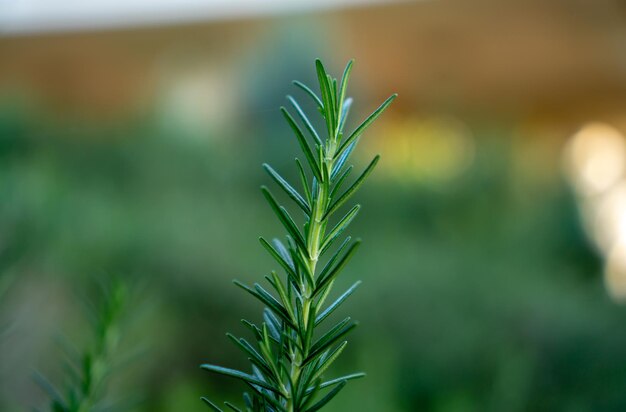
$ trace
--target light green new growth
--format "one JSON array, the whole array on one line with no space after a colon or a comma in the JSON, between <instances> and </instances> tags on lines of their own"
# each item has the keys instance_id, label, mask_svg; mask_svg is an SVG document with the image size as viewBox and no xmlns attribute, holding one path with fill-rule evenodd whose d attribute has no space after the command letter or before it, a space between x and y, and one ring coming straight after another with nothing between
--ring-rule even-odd
<instances>
[{"instance_id":1,"label":"light green new growth","mask_svg":"<svg viewBox=\"0 0 626 412\"><path fill-rule=\"evenodd\" d=\"M305 222L301 231L285 207L281 206L265 186L261 189L272 209L288 233L286 244L275 238L271 243L260 237L262 244L287 274L283 280L274 270L266 279L273 290L273 294L259 284L249 287L235 280L237 285L265 304L264 321L260 327L246 320L241 320L251 331L257 343L255 347L245 339L227 335L246 355L252 364L251 373L205 364L200 367L207 370L240 379L248 385L250 392L244 394L244 409L225 401L226 409L236 411L314 412L322 408L346 385L347 381L365 375L357 373L325 381L324 374L345 348L347 343L344 338L357 324L347 317L321 335L316 332L321 324L359 286L358 281L329 305L325 304L335 280L359 246L360 240L351 241L349 236L331 253L332 247L358 213L361 205L355 205L332 226L330 221L338 210L350 199L374 168L380 156L376 156L362 173L348 188L342 191L342 187L352 169L347 162L362 133L389 105L396 96L392 95L351 133L343 134L352 99L345 96L353 61L348 62L340 82L328 75L320 60L315 60L321 94L321 98L305 85L296 81L296 85L312 98L323 118L326 130L325 137L316 130L294 98L287 96L310 139L284 106L280 109L293 132L304 155L311 177L309 178L301 162L296 158L302 193L267 164L262 165L270 176L304 214ZM202 398L214 412L223 410L206 398ZM319 264L323 256L325 265Z\"/></svg>"}]
</instances>

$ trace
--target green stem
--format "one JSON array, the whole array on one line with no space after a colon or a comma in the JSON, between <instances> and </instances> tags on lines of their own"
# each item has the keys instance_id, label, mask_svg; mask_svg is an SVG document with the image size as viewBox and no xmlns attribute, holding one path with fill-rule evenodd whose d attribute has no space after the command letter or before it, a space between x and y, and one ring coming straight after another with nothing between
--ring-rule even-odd
<instances>
[{"instance_id":1,"label":"green stem","mask_svg":"<svg viewBox=\"0 0 626 412\"><path fill-rule=\"evenodd\" d=\"M309 231L307 242L308 261L307 262L309 271L315 279L315 273L320 251L320 246L323 240L324 234L323 218L326 212L328 205L328 198L330 191L330 187L329 176L324 181L319 183L317 187L316 201L311 214ZM295 387L291 389L289 398L287 400L287 412L296 412L294 401L294 396L302 370L301 363L303 360L303 355L296 351L293 360L291 368L291 382L293 382ZM303 297L303 323L306 327L311 316L316 317L316 312L312 297L313 291L308 285L305 285ZM324 165L320 165L323 171L325 166L328 171L332 170L334 153L335 148L334 139L331 139L330 150L324 158ZM310 342L301 342L303 345L303 351L306 357L310 349ZM306 329L303 334L306 335Z\"/></svg>"}]
</instances>

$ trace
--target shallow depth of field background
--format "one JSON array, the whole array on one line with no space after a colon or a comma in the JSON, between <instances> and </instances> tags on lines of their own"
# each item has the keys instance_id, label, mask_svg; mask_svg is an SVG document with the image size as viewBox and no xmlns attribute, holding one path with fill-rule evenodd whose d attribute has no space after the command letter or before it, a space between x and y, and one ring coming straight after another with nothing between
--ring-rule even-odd
<instances>
[{"instance_id":1,"label":"shallow depth of field background","mask_svg":"<svg viewBox=\"0 0 626 412\"><path fill-rule=\"evenodd\" d=\"M188 2L198 9L145 7L147 16L111 3L112 15L56 9L46 1L0 2L0 325L10 325L0 339L0 410L11 412L46 406L46 396L32 380L35 369L59 384L63 382L63 355L58 340L69 340L81 348L90 342L84 301L97 300L94 283L116 276L131 284L135 294L127 310L122 347L106 393L109 400L127 399L131 411L204 411L199 396L239 401L243 384L199 370L203 361L246 368L246 359L223 335L228 331L246 335L239 318L259 319L261 306L230 283L233 278L253 283L277 266L261 248L256 238L284 233L257 188L270 182L260 165L266 161L293 177L298 147L277 109L291 93L311 109L305 96L290 84L294 78L314 85L314 58L320 57L337 77L350 57L357 59L349 92L355 99L350 127L395 91L400 97L362 140L354 162L362 169L376 152L383 155L378 169L356 198L364 207L351 231L365 242L338 284L343 289L359 278L365 283L340 312L361 321L344 356L330 375L364 369L369 377L349 385L327 411L419 411L430 412L501 411L626 411L626 85L626 7L619 0L545 1L450 0L361 4L325 2L320 9L267 2L267 6L232 3L227 12L217 3ZM19 10L20 3L40 4L33 20Z\"/></svg>"}]
</instances>

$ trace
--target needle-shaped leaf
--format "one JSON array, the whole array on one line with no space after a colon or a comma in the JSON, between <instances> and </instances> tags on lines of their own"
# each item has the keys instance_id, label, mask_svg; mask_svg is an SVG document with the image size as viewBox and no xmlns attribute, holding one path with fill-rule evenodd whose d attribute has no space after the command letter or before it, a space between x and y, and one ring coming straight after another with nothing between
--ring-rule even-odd
<instances>
[{"instance_id":1,"label":"needle-shaped leaf","mask_svg":"<svg viewBox=\"0 0 626 412\"><path fill-rule=\"evenodd\" d=\"M265 308L263 315L263 318L271 335L275 340L279 340L281 338L281 334L280 330L282 329L280 322L276 317L269 309Z\"/></svg>"},{"instance_id":2,"label":"needle-shaped leaf","mask_svg":"<svg viewBox=\"0 0 626 412\"><path fill-rule=\"evenodd\" d=\"M343 381L336 386L327 394L323 398L308 409L304 412L315 412L319 410L323 407L329 402L344 388L348 381Z\"/></svg>"},{"instance_id":3,"label":"needle-shaped leaf","mask_svg":"<svg viewBox=\"0 0 626 412\"><path fill-rule=\"evenodd\" d=\"M323 103L320 99L315 92L314 92L307 86L301 82L299 81L293 81L293 84L300 88L308 94L316 103L319 108L323 108Z\"/></svg>"},{"instance_id":4,"label":"needle-shaped leaf","mask_svg":"<svg viewBox=\"0 0 626 412\"><path fill-rule=\"evenodd\" d=\"M373 170L381 157L377 154L367 167L351 186L329 207L324 217L325 218L331 215L349 199L358 189Z\"/></svg>"},{"instance_id":5,"label":"needle-shaped leaf","mask_svg":"<svg viewBox=\"0 0 626 412\"><path fill-rule=\"evenodd\" d=\"M337 249L329 259L320 272L318 279L323 279L332 268L339 257L345 248L351 240L351 236L348 236Z\"/></svg>"},{"instance_id":6,"label":"needle-shaped leaf","mask_svg":"<svg viewBox=\"0 0 626 412\"><path fill-rule=\"evenodd\" d=\"M285 108L281 106L280 110L295 134L299 144L313 173L320 181L322 180L320 167L315 159L315 156L312 151L305 138L303 133L293 118Z\"/></svg>"},{"instance_id":7,"label":"needle-shaped leaf","mask_svg":"<svg viewBox=\"0 0 626 412\"><path fill-rule=\"evenodd\" d=\"M307 252L301 251L296 251L294 254L294 259L297 263L297 265L300 269L300 272L304 274L307 283L311 288L314 284L314 276L305 260L306 258L302 255Z\"/></svg>"},{"instance_id":8,"label":"needle-shaped leaf","mask_svg":"<svg viewBox=\"0 0 626 412\"><path fill-rule=\"evenodd\" d=\"M200 367L205 370L242 380L248 383L267 389L271 391L278 392L278 390L272 385L252 375L233 369L222 367L216 365L208 364L204 364Z\"/></svg>"},{"instance_id":9,"label":"needle-shaped leaf","mask_svg":"<svg viewBox=\"0 0 626 412\"><path fill-rule=\"evenodd\" d=\"M299 396L301 396L303 402L300 406L300 409L305 411L312 405L321 389L320 387L321 383L321 379L318 379L311 388L313 389L309 392L307 387L311 382L306 382L302 388L299 388Z\"/></svg>"},{"instance_id":10,"label":"needle-shaped leaf","mask_svg":"<svg viewBox=\"0 0 626 412\"><path fill-rule=\"evenodd\" d=\"M318 360L317 360L303 367L298 384L297 391L296 390L297 399L303 404L309 404L313 402L313 398L312 400L310 395L308 400L305 395L307 388L312 383L311 378L314 373L319 362Z\"/></svg>"},{"instance_id":11,"label":"needle-shaped leaf","mask_svg":"<svg viewBox=\"0 0 626 412\"><path fill-rule=\"evenodd\" d=\"M282 303L277 300L273 295L266 290L259 284L255 282L254 286L255 290L268 302L271 302L271 305L268 305L270 309L272 309L274 313L278 315L282 318L287 322L291 322L291 318L289 316L289 311L284 307Z\"/></svg>"},{"instance_id":12,"label":"needle-shaped leaf","mask_svg":"<svg viewBox=\"0 0 626 412\"><path fill-rule=\"evenodd\" d=\"M233 411L238 412L243 412L242 410L231 403L229 402L225 402L223 403Z\"/></svg>"},{"instance_id":13,"label":"needle-shaped leaf","mask_svg":"<svg viewBox=\"0 0 626 412\"><path fill-rule=\"evenodd\" d=\"M345 125L353 100L352 98L347 98L343 103L341 110L338 130L340 134L341 135L345 126ZM338 140L341 141L341 139Z\"/></svg>"},{"instance_id":14,"label":"needle-shaped leaf","mask_svg":"<svg viewBox=\"0 0 626 412\"><path fill-rule=\"evenodd\" d=\"M302 186L305 193L306 198L309 204L313 203L312 202L311 192L310 191L306 174L302 165L298 158L296 158L295 161L296 162L300 177Z\"/></svg>"},{"instance_id":15,"label":"needle-shaped leaf","mask_svg":"<svg viewBox=\"0 0 626 412\"><path fill-rule=\"evenodd\" d=\"M201 400L205 402L214 412L225 412L221 409L215 404L205 397L201 397Z\"/></svg>"},{"instance_id":16,"label":"needle-shaped leaf","mask_svg":"<svg viewBox=\"0 0 626 412\"><path fill-rule=\"evenodd\" d=\"M287 311L275 298L265 291L265 293L260 292L259 289L264 290L257 284L255 284L255 290L238 281L234 279L233 283L252 295L264 304L270 308L278 315L288 324L292 327L296 329L296 325L291 320ZM260 288L256 288L257 285Z\"/></svg>"},{"instance_id":17,"label":"needle-shaped leaf","mask_svg":"<svg viewBox=\"0 0 626 412\"><path fill-rule=\"evenodd\" d=\"M369 116L359 125L341 145L335 157L338 158L346 148L356 140L365 130L369 125L373 123L376 119L391 103L397 96L397 94L394 94L386 100Z\"/></svg>"},{"instance_id":18,"label":"needle-shaped leaf","mask_svg":"<svg viewBox=\"0 0 626 412\"><path fill-rule=\"evenodd\" d=\"M330 85L328 80L328 76L322 63L319 59L316 59L316 69L322 97L324 116L326 122L329 139L334 138L333 134L334 134L336 122L335 121L335 109L333 103L333 99Z\"/></svg>"},{"instance_id":19,"label":"needle-shaped leaf","mask_svg":"<svg viewBox=\"0 0 626 412\"><path fill-rule=\"evenodd\" d=\"M251 409L253 408L254 401L248 392L244 392L243 397L246 408Z\"/></svg>"},{"instance_id":20,"label":"needle-shaped leaf","mask_svg":"<svg viewBox=\"0 0 626 412\"><path fill-rule=\"evenodd\" d=\"M354 59L351 59L347 64L344 70L341 82L341 87L339 95L338 103L338 107L343 105L344 103L347 87L349 79L352 69L354 61Z\"/></svg>"},{"instance_id":21,"label":"needle-shaped leaf","mask_svg":"<svg viewBox=\"0 0 626 412\"><path fill-rule=\"evenodd\" d=\"M293 262L291 258L290 254L287 248L278 238L273 238L272 243L277 252L281 255L290 266L293 267Z\"/></svg>"},{"instance_id":22,"label":"needle-shaped leaf","mask_svg":"<svg viewBox=\"0 0 626 412\"><path fill-rule=\"evenodd\" d=\"M351 164L337 179L329 195L329 199L332 201L335 197L337 193L340 189L343 183L352 171L353 167Z\"/></svg>"},{"instance_id":23,"label":"needle-shaped leaf","mask_svg":"<svg viewBox=\"0 0 626 412\"><path fill-rule=\"evenodd\" d=\"M262 186L261 189L266 199L277 216L285 228L298 244L301 248L306 248L306 245L302 236L290 215L288 213L283 207L279 205L269 190L264 186Z\"/></svg>"},{"instance_id":24,"label":"needle-shaped leaf","mask_svg":"<svg viewBox=\"0 0 626 412\"><path fill-rule=\"evenodd\" d=\"M344 341L335 348L331 350L326 347L324 350L318 350L311 352L309 356L302 362L304 366L318 357L324 357L320 361L313 376L312 380L314 380L324 372L341 353L345 348L347 341Z\"/></svg>"},{"instance_id":25,"label":"needle-shaped leaf","mask_svg":"<svg viewBox=\"0 0 626 412\"><path fill-rule=\"evenodd\" d=\"M247 328L251 330L257 340L261 340L261 332L259 328L251 322L245 319L241 319L241 321Z\"/></svg>"},{"instance_id":26,"label":"needle-shaped leaf","mask_svg":"<svg viewBox=\"0 0 626 412\"><path fill-rule=\"evenodd\" d=\"M285 412L286 410L273 396L266 392L262 390L259 387L247 382L248 386L259 396L266 402L270 404L276 411ZM263 411L264 410L271 411L267 405L262 406L255 410Z\"/></svg>"},{"instance_id":27,"label":"needle-shaped leaf","mask_svg":"<svg viewBox=\"0 0 626 412\"><path fill-rule=\"evenodd\" d=\"M314 292L313 296L317 296L319 293L323 291L327 284L333 280L343 268L354 254L358 248L360 244L360 240L356 240L350 247L342 257L332 269L323 277L319 277L318 283Z\"/></svg>"},{"instance_id":28,"label":"needle-shaped leaf","mask_svg":"<svg viewBox=\"0 0 626 412\"><path fill-rule=\"evenodd\" d=\"M321 383L319 386L320 389L324 389L331 386L338 384L344 381L347 381L362 378L366 376L366 374L361 372L360 373L356 373L347 375L334 379ZM311 387L306 390L307 394L313 391L314 389L315 388Z\"/></svg>"},{"instance_id":29,"label":"needle-shaped leaf","mask_svg":"<svg viewBox=\"0 0 626 412\"><path fill-rule=\"evenodd\" d=\"M297 102L293 97L288 95L287 98L293 106L307 129L318 145L322 145L323 143L319 135L306 115Z\"/></svg>"},{"instance_id":30,"label":"needle-shaped leaf","mask_svg":"<svg viewBox=\"0 0 626 412\"><path fill-rule=\"evenodd\" d=\"M338 101L338 89L337 80L327 74L328 82L329 86L330 86L332 102L333 112L334 115L333 118L334 123L332 124L338 125L339 102Z\"/></svg>"},{"instance_id":31,"label":"needle-shaped leaf","mask_svg":"<svg viewBox=\"0 0 626 412\"><path fill-rule=\"evenodd\" d=\"M298 281L298 277L295 271L295 268L292 261L290 255L285 256L281 251L276 249L271 245L261 236L259 239L260 242L270 254L285 270L290 277L297 281Z\"/></svg>"},{"instance_id":32,"label":"needle-shaped leaf","mask_svg":"<svg viewBox=\"0 0 626 412\"><path fill-rule=\"evenodd\" d=\"M270 337L270 333L275 334L274 339L276 339L276 335L280 332L274 327L274 332L267 332L270 330L270 326L264 323L262 333L263 338L261 342L259 342L259 347L264 357L268 363L273 373L268 376L272 376L276 377L272 380L276 382L277 386L281 391L284 395L284 391L282 383L278 383L280 380L280 371L276 364L276 360L272 351L271 346ZM255 375L262 376L261 371L255 371Z\"/></svg>"},{"instance_id":33,"label":"needle-shaped leaf","mask_svg":"<svg viewBox=\"0 0 626 412\"><path fill-rule=\"evenodd\" d=\"M300 342L299 346L301 349L302 354L305 352L302 344L300 343L304 341L305 331L304 312L302 299L298 296L295 300L296 315L298 329L297 332L300 338Z\"/></svg>"},{"instance_id":34,"label":"needle-shaped leaf","mask_svg":"<svg viewBox=\"0 0 626 412\"><path fill-rule=\"evenodd\" d=\"M326 318L342 303L353 293L362 282L361 281L357 281L345 292L331 304L322 312L318 315L316 321L316 325L320 324Z\"/></svg>"},{"instance_id":35,"label":"needle-shaped leaf","mask_svg":"<svg viewBox=\"0 0 626 412\"><path fill-rule=\"evenodd\" d=\"M273 285L282 301L283 305L287 310L291 318L295 320L295 314L293 313L293 309L291 305L291 301L283 284L282 281L275 271L272 271L271 274L272 285Z\"/></svg>"},{"instance_id":36,"label":"needle-shaped leaf","mask_svg":"<svg viewBox=\"0 0 626 412\"><path fill-rule=\"evenodd\" d=\"M335 239L343 233L343 232L356 216L359 211L361 206L357 204L344 216L328 234L324 240L321 249L321 253L324 253L332 244Z\"/></svg>"},{"instance_id":37,"label":"needle-shaped leaf","mask_svg":"<svg viewBox=\"0 0 626 412\"><path fill-rule=\"evenodd\" d=\"M265 359L256 351L252 345L242 338L238 338L231 334L227 332L227 337L231 340L245 353L250 357L249 359L268 376L272 376L272 372L269 365Z\"/></svg>"},{"instance_id":38,"label":"needle-shaped leaf","mask_svg":"<svg viewBox=\"0 0 626 412\"><path fill-rule=\"evenodd\" d=\"M350 155L358 143L358 138L348 147L336 161L334 164L333 169L331 173L331 180L334 180L339 172L340 172L347 161Z\"/></svg>"},{"instance_id":39,"label":"needle-shaped leaf","mask_svg":"<svg viewBox=\"0 0 626 412\"><path fill-rule=\"evenodd\" d=\"M334 344L357 326L357 322L350 323L350 318L348 317L336 325L330 330L316 341L316 342L311 348L311 356L316 356L316 354L322 353L327 349Z\"/></svg>"},{"instance_id":40,"label":"needle-shaped leaf","mask_svg":"<svg viewBox=\"0 0 626 412\"><path fill-rule=\"evenodd\" d=\"M286 193L307 215L310 215L311 211L309 206L299 193L278 173L270 166L264 162L263 167L272 178Z\"/></svg>"}]
</instances>

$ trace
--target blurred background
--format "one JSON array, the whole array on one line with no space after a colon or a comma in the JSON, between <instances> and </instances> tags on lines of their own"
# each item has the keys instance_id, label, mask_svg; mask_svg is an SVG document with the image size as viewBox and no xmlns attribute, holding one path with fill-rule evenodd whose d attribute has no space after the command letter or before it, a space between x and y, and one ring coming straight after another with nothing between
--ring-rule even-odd
<instances>
[{"instance_id":1,"label":"blurred background","mask_svg":"<svg viewBox=\"0 0 626 412\"><path fill-rule=\"evenodd\" d=\"M368 378L350 384L327 411L626 411L626 79L626 4L618 0L478 0L386 1L328 0L315 2L230 0L142 1L0 0L0 325L8 325L0 340L0 410L12 412L46 406L47 398L31 377L36 369L60 385L64 375L60 336L83 348L91 337L83 302L94 298L92 284L116 275L135 285L121 354L141 352L132 363L119 365L112 373L106 397L130 400L130 411L206 411L198 396L239 401L243 385L198 370L203 361L244 368L247 361L223 335L227 330L245 336L239 318L259 319L261 307L232 285L231 280L256 281L276 266L258 244L257 237L283 235L257 187L270 181L259 166L265 161L292 177L298 147L278 111L288 93L308 102L290 80L315 84L314 58L320 57L337 77L350 57L357 59L349 92L355 99L349 129L394 91L401 96L363 138L354 163L362 169L376 152L383 155L377 171L357 196L364 208L351 230L366 241L338 284L345 288L359 278L365 283L341 311L362 321L333 374L364 369Z\"/></svg>"}]
</instances>

